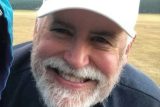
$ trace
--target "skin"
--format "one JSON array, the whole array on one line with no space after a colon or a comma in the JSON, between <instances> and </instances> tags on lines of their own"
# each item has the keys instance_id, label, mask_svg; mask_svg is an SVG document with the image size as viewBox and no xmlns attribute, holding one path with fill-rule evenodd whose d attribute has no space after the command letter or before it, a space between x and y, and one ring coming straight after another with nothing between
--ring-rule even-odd
<instances>
[{"instance_id":1,"label":"skin","mask_svg":"<svg viewBox=\"0 0 160 107\"><path fill-rule=\"evenodd\" d=\"M97 14L93 13L88 12L90 11L76 10L69 10L66 12L67 11L63 11L53 14L55 15L49 15L41 19L41 23L39 26L39 30L34 32L34 37L39 37L39 51L42 52L42 57L57 56L63 57L69 64L73 67L77 69L89 64L93 64L98 66L102 66L104 62L108 64L112 61L113 65L118 65L117 61L118 62L122 53L121 53L125 47L126 45L126 39L128 35L118 26L114 23L112 22L108 19L100 15L97 18ZM57 31L51 30L53 28L54 30L54 26L50 24L56 22L56 19L62 21L70 26L73 26L73 29L68 28L66 29L75 32L72 36L67 34L63 37L59 36L58 38L58 33L55 32ZM112 37L106 37L106 39L109 38L111 43L114 46L108 46L108 44L106 43L102 43L103 40L90 40L94 34L94 32L99 34L102 37L100 33L104 33L104 32L113 34L114 35L107 34L110 36L114 36ZM109 67L111 70L112 63L111 65L109 64L107 68ZM129 51L127 50L125 54L126 54L127 57ZM95 39L102 39L100 38L96 38L95 36ZM90 17L94 17L92 19L92 21ZM98 55L100 57L95 57ZM107 73L109 73L109 69ZM129 45L128 48L130 48ZM55 27L56 29L56 24ZM63 24L62 27L63 29Z\"/></svg>"},{"instance_id":2,"label":"skin","mask_svg":"<svg viewBox=\"0 0 160 107\"><path fill-rule=\"evenodd\" d=\"M34 33L34 45L36 45L36 49L38 57L45 59L54 56L59 57L65 60L72 68L77 69L81 69L87 66L91 65L95 67L101 71L108 79L110 79L120 72L119 67L123 55L123 62L126 63L129 50L132 45L127 45L127 33L112 21L101 15L90 11L76 9L70 10L65 10L50 14L39 19L37 21ZM63 87L70 90L80 90L84 92L90 89L94 89L98 83L94 81L90 81L82 83L75 82L67 80L57 75L49 69L47 69L47 75Z\"/></svg>"}]
</instances>

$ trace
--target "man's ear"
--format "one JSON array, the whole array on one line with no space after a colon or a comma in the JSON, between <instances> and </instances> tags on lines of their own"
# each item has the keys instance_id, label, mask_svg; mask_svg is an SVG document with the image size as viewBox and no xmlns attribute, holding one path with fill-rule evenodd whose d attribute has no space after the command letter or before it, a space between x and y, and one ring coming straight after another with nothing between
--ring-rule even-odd
<instances>
[{"instance_id":1,"label":"man's ear","mask_svg":"<svg viewBox=\"0 0 160 107\"><path fill-rule=\"evenodd\" d=\"M136 35L128 45L126 51L126 55L128 56L130 50L134 41L136 37Z\"/></svg>"},{"instance_id":2,"label":"man's ear","mask_svg":"<svg viewBox=\"0 0 160 107\"><path fill-rule=\"evenodd\" d=\"M123 56L124 60L123 58L124 63L127 63L128 59L129 52L136 37L136 35L129 44L128 43L125 51L124 58Z\"/></svg>"},{"instance_id":3,"label":"man's ear","mask_svg":"<svg viewBox=\"0 0 160 107\"><path fill-rule=\"evenodd\" d=\"M33 34L34 32L33 37L38 31L38 19L36 17L34 28L34 31Z\"/></svg>"},{"instance_id":4,"label":"man's ear","mask_svg":"<svg viewBox=\"0 0 160 107\"><path fill-rule=\"evenodd\" d=\"M40 25L39 20L41 19L37 18L36 18L34 27L33 38L34 40L38 40L37 33L38 35L40 27L39 29L40 26L39 23Z\"/></svg>"}]
</instances>

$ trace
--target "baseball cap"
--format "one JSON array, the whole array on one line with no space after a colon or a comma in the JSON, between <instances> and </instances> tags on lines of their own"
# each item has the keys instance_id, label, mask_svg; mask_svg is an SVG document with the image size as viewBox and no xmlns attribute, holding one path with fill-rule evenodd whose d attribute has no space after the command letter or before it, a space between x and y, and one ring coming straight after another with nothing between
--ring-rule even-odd
<instances>
[{"instance_id":1,"label":"baseball cap","mask_svg":"<svg viewBox=\"0 0 160 107\"><path fill-rule=\"evenodd\" d=\"M106 17L118 25L125 31L128 33L131 38L134 38L136 33L134 29L138 15L139 11L139 6L140 0L43 0L43 4L42 5L38 11L37 13L37 17L42 17L51 13L56 12L61 10L70 9L80 9L89 10L102 15Z\"/></svg>"}]
</instances>

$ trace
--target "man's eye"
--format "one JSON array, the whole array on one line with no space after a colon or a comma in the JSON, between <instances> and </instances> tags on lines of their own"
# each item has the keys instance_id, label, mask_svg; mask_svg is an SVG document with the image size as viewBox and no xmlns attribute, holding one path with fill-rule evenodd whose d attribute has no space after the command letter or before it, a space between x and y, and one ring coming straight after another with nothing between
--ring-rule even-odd
<instances>
[{"instance_id":1,"label":"man's eye","mask_svg":"<svg viewBox=\"0 0 160 107\"><path fill-rule=\"evenodd\" d=\"M103 45L107 44L105 45L109 44L107 45L112 45L109 41L108 43L108 39L107 41L104 37L94 36L96 37L92 37L91 40L93 42L100 44L105 44Z\"/></svg>"},{"instance_id":2,"label":"man's eye","mask_svg":"<svg viewBox=\"0 0 160 107\"><path fill-rule=\"evenodd\" d=\"M49 30L57 33L64 34L70 36L72 36L72 32L70 30L63 28L53 28Z\"/></svg>"}]
</instances>

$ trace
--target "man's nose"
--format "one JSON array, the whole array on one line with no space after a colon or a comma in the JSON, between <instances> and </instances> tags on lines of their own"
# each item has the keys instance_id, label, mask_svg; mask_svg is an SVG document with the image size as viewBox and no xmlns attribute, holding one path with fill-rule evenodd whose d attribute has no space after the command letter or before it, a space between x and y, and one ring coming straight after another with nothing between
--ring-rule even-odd
<instances>
[{"instance_id":1,"label":"man's nose","mask_svg":"<svg viewBox=\"0 0 160 107\"><path fill-rule=\"evenodd\" d=\"M73 44L70 49L66 50L64 54L64 58L67 62L69 64L74 68L77 69L81 68L89 64L89 52L86 46L80 43L81 44L74 44L76 45Z\"/></svg>"}]
</instances>

